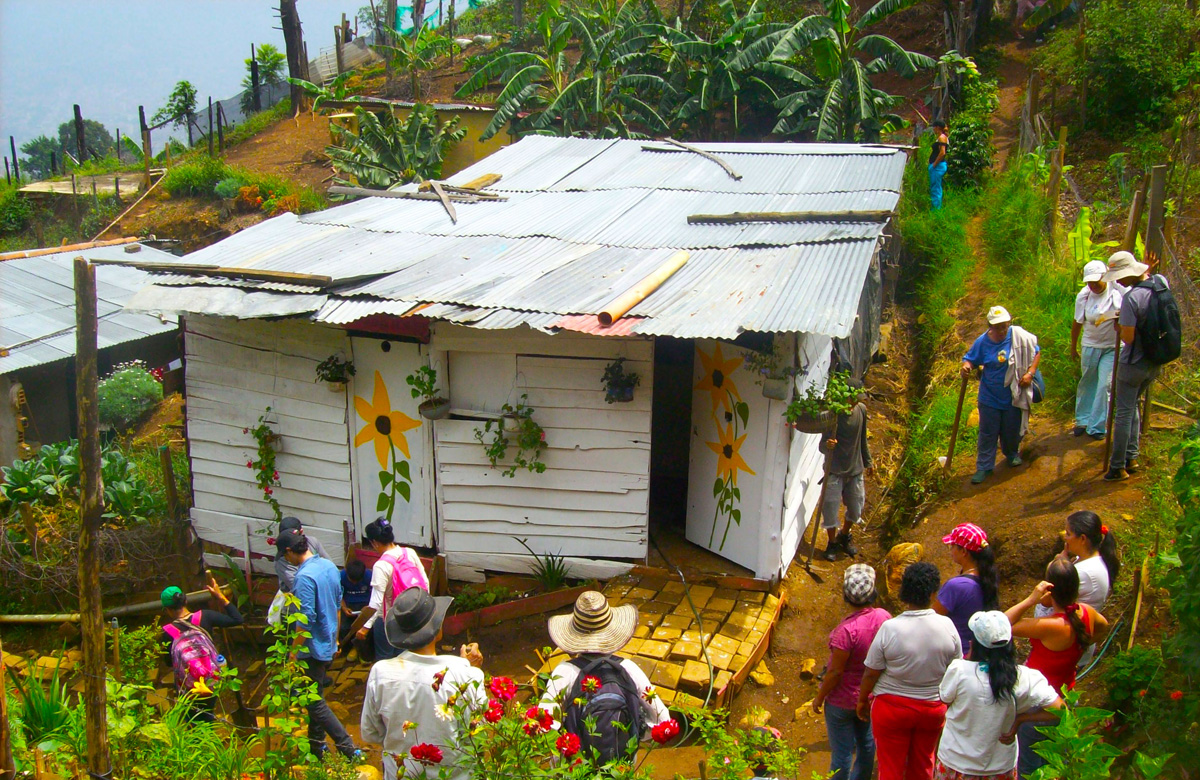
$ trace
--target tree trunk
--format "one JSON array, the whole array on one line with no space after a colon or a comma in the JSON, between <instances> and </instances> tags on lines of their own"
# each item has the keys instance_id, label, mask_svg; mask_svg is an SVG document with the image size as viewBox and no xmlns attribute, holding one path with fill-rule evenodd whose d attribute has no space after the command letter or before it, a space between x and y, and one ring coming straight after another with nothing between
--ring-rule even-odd
<instances>
[{"instance_id":1,"label":"tree trunk","mask_svg":"<svg viewBox=\"0 0 1200 780\"><path fill-rule=\"evenodd\" d=\"M83 699L87 740L87 761L89 773L95 777L106 777L111 769L108 743L105 674L105 637L99 577L100 569L99 535L103 510L103 501L97 399L97 307L95 269L82 256L74 260L77 341L75 366L79 438L80 493L79 580L84 686Z\"/></svg>"},{"instance_id":2,"label":"tree trunk","mask_svg":"<svg viewBox=\"0 0 1200 780\"><path fill-rule=\"evenodd\" d=\"M303 58L303 38L301 24L296 5L296 0L280 0L280 16L285 43L289 74L292 78L301 79L304 73ZM304 98L304 91L293 83L290 89L293 117L298 116L303 108Z\"/></svg>"}]
</instances>

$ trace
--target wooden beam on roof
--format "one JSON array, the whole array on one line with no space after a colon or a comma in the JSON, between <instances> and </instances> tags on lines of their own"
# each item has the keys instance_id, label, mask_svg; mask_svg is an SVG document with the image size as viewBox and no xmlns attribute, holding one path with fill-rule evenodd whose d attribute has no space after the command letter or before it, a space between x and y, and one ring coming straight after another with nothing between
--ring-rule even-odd
<instances>
[{"instance_id":1,"label":"wooden beam on roof","mask_svg":"<svg viewBox=\"0 0 1200 780\"><path fill-rule=\"evenodd\" d=\"M440 202L441 198L434 192L413 192L369 189L357 187L333 186L327 191L331 194L361 197L374 197L431 201ZM506 197L488 193L480 193L452 192L446 191L445 193L452 201L467 203L486 201L504 201Z\"/></svg>"},{"instance_id":2,"label":"wooden beam on roof","mask_svg":"<svg viewBox=\"0 0 1200 780\"><path fill-rule=\"evenodd\" d=\"M732 178L739 181L744 177L735 171L730 165L723 160L715 155L693 146L682 143L670 137L665 137L663 141L681 150L696 154L718 165ZM653 150L651 147L642 146L643 150Z\"/></svg>"},{"instance_id":3,"label":"wooden beam on roof","mask_svg":"<svg viewBox=\"0 0 1200 780\"><path fill-rule=\"evenodd\" d=\"M127 266L150 272L185 274L257 281L278 282L321 288L331 286L334 281L331 276L264 269L258 269L163 262L131 262L115 259L97 259L90 261L96 264L106 264Z\"/></svg>"},{"instance_id":4,"label":"wooden beam on roof","mask_svg":"<svg viewBox=\"0 0 1200 780\"><path fill-rule=\"evenodd\" d=\"M446 192L442 187L439 182L434 181L430 181L430 186L450 218L453 224L457 224L457 219L456 212Z\"/></svg>"},{"instance_id":5,"label":"wooden beam on roof","mask_svg":"<svg viewBox=\"0 0 1200 780\"><path fill-rule=\"evenodd\" d=\"M832 212L810 211L784 212L736 212L729 214L695 214L688 217L688 224L740 224L756 222L777 223L821 222L884 222L893 216L895 212L888 210L868 210L864 211L842 211Z\"/></svg>"},{"instance_id":6,"label":"wooden beam on roof","mask_svg":"<svg viewBox=\"0 0 1200 780\"><path fill-rule=\"evenodd\" d=\"M35 257L74 251L81 251L91 249L128 244L137 242L141 239L136 236L113 239L114 240L85 242L75 244L0 254L0 261Z\"/></svg>"}]
</instances>

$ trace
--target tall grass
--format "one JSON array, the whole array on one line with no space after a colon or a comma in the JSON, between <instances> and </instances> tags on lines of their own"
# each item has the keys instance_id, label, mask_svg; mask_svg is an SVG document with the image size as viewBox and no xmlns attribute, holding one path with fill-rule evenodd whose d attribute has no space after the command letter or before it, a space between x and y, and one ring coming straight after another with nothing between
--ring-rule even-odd
<instances>
[{"instance_id":1,"label":"tall grass","mask_svg":"<svg viewBox=\"0 0 1200 780\"><path fill-rule=\"evenodd\" d=\"M216 197L215 189L217 182L230 178L243 187L255 186L262 193L272 192L279 194L295 195L298 199L301 214L325 208L327 204L323 196L311 187L301 186L279 175L260 173L236 166L228 165L218 158L202 155L192 161L176 165L167 172L163 180L163 187L173 196Z\"/></svg>"}]
</instances>

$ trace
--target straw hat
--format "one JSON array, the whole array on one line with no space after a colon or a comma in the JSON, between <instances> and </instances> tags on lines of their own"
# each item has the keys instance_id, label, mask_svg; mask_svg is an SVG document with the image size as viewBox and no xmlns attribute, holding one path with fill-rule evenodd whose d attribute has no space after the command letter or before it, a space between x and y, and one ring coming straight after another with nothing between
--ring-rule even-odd
<instances>
[{"instance_id":1,"label":"straw hat","mask_svg":"<svg viewBox=\"0 0 1200 780\"><path fill-rule=\"evenodd\" d=\"M551 616L548 623L548 630L551 638L559 648L572 655L587 653L612 653L624 647L632 637L637 623L637 608L632 605L622 605L612 609L603 594L596 591L586 591L577 598L572 615Z\"/></svg>"}]
</instances>

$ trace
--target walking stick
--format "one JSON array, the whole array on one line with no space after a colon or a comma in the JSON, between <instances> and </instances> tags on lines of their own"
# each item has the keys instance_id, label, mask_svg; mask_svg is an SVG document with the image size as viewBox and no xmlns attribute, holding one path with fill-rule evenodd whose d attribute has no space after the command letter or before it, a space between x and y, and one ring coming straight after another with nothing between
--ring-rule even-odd
<instances>
[{"instance_id":1,"label":"walking stick","mask_svg":"<svg viewBox=\"0 0 1200 780\"><path fill-rule=\"evenodd\" d=\"M1114 319L1114 326L1116 330L1112 375L1110 385L1110 394L1108 408L1108 415L1106 423L1106 434L1104 454L1104 459L1102 465L1102 473L1107 471L1112 451L1115 417L1115 407L1117 392L1117 385L1119 362L1122 343L1121 338L1121 333L1118 320Z\"/></svg>"},{"instance_id":2,"label":"walking stick","mask_svg":"<svg viewBox=\"0 0 1200 780\"><path fill-rule=\"evenodd\" d=\"M818 504L812 520L813 528L813 532L810 541L810 550L805 567L806 571L815 579L820 580L812 571L812 564L815 554L815 545L819 535L820 523L819 519L821 515L826 489L826 477L829 473L826 471L821 480L821 491L819 497Z\"/></svg>"},{"instance_id":3,"label":"walking stick","mask_svg":"<svg viewBox=\"0 0 1200 780\"><path fill-rule=\"evenodd\" d=\"M944 474L948 475L950 473L952 460L955 450L956 443L968 380L968 375L963 375L961 379L956 411L950 437L948 452L945 458L944 469Z\"/></svg>"}]
</instances>

